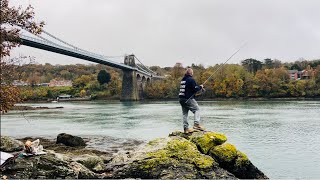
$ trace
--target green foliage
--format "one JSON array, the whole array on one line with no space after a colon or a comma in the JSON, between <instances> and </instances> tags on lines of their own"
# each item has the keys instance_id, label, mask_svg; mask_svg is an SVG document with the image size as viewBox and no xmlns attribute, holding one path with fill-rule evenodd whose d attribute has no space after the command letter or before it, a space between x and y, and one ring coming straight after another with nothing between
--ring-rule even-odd
<instances>
[{"instance_id":1,"label":"green foliage","mask_svg":"<svg viewBox=\"0 0 320 180\"><path fill-rule=\"evenodd\" d=\"M98 74L97 79L100 84L100 85L107 84L109 83L111 78L110 74L106 71L104 70L100 70L100 72Z\"/></svg>"},{"instance_id":2,"label":"green foliage","mask_svg":"<svg viewBox=\"0 0 320 180\"><path fill-rule=\"evenodd\" d=\"M242 61L241 62L242 66L244 66L247 70L248 71L252 73L258 72L257 71L262 69L262 62L258 60L250 58L251 59L246 59Z\"/></svg>"},{"instance_id":3,"label":"green foliage","mask_svg":"<svg viewBox=\"0 0 320 180\"><path fill-rule=\"evenodd\" d=\"M20 94L20 98L23 100L41 100L54 99L58 96L62 94L67 94L74 95L75 93L75 89L72 87L19 87L21 93Z\"/></svg>"}]
</instances>

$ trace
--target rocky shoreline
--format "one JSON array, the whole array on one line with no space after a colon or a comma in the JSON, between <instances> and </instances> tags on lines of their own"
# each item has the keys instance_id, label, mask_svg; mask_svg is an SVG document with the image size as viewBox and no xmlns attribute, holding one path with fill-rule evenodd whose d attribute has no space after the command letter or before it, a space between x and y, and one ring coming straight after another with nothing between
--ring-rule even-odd
<instances>
[{"instance_id":1,"label":"rocky shoreline","mask_svg":"<svg viewBox=\"0 0 320 180\"><path fill-rule=\"evenodd\" d=\"M92 140L66 134L59 134L57 139L48 139L40 138L40 143L48 154L26 157L22 156L7 164L1 171L1 177L5 176L10 179L32 179L36 178L45 179L70 178L75 179L106 179L118 179L131 178L154 179L258 179L267 179L268 177L252 164L246 155L236 149L236 147L226 142L227 138L223 134L212 132L195 132L191 134L187 134L178 131L170 133L168 137L155 139L147 143L140 141L120 142L115 146L104 149L99 149L92 146ZM1 140L1 151L13 154L23 151L23 143L27 140L34 140L39 138L28 137L21 139L13 139L2 135ZM105 138L101 138L93 141L101 143L105 141L116 141L115 139Z\"/></svg>"},{"instance_id":2,"label":"rocky shoreline","mask_svg":"<svg viewBox=\"0 0 320 180\"><path fill-rule=\"evenodd\" d=\"M13 110L19 111L30 110L35 110L50 109L59 109L63 108L62 106L54 107L36 106L38 107L28 106L14 106L10 109Z\"/></svg>"}]
</instances>

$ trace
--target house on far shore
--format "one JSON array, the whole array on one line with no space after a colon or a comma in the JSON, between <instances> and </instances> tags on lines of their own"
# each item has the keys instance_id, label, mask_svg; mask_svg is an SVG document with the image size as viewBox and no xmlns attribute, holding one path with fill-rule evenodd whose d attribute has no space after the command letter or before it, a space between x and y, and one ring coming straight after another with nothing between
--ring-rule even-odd
<instances>
[{"instance_id":1,"label":"house on far shore","mask_svg":"<svg viewBox=\"0 0 320 180\"><path fill-rule=\"evenodd\" d=\"M312 79L310 78L314 77L315 71L313 70L304 70L300 71L296 70L288 70L288 74L290 79L293 80L308 79Z\"/></svg>"},{"instance_id":2,"label":"house on far shore","mask_svg":"<svg viewBox=\"0 0 320 180\"><path fill-rule=\"evenodd\" d=\"M71 87L72 85L72 81L68 80L63 80L59 81L54 79L50 81L49 86L50 87L63 86L67 86Z\"/></svg>"},{"instance_id":3,"label":"house on far shore","mask_svg":"<svg viewBox=\"0 0 320 180\"><path fill-rule=\"evenodd\" d=\"M314 78L315 72L314 70L303 70L302 72L301 70L302 77L301 75L301 79L311 79L313 76Z\"/></svg>"},{"instance_id":4,"label":"house on far shore","mask_svg":"<svg viewBox=\"0 0 320 180\"><path fill-rule=\"evenodd\" d=\"M297 80L301 79L301 72L300 74L298 70L288 70L289 78L292 80Z\"/></svg>"}]
</instances>

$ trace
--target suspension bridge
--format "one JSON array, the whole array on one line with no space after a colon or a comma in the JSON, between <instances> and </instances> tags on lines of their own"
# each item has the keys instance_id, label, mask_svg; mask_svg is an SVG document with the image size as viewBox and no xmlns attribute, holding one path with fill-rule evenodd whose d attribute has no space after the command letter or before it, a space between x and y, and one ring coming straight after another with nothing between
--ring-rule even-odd
<instances>
[{"instance_id":1,"label":"suspension bridge","mask_svg":"<svg viewBox=\"0 0 320 180\"><path fill-rule=\"evenodd\" d=\"M134 101L143 99L144 89L153 82L151 81L162 79L163 77L158 75L146 66L133 54L124 56L124 63L115 62L106 56L91 52L77 47L68 43L43 30L42 35L34 35L30 33L30 35L25 35L25 33L20 33L21 44L27 46L68 56L81 59L92 62L109 66L115 68L123 70L122 89L120 100L124 101ZM134 61L137 60L139 64ZM46 35L47 37L42 36Z\"/></svg>"}]
</instances>

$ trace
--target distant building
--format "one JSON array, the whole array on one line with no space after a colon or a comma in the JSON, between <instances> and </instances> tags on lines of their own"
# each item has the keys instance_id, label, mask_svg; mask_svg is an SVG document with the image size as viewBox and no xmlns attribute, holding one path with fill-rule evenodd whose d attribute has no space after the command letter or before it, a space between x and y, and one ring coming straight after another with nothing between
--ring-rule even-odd
<instances>
[{"instance_id":1,"label":"distant building","mask_svg":"<svg viewBox=\"0 0 320 180\"><path fill-rule=\"evenodd\" d=\"M315 72L314 70L304 70L300 71L296 70L288 70L288 74L290 79L293 80L307 79L311 79L313 76L314 78Z\"/></svg>"},{"instance_id":2,"label":"distant building","mask_svg":"<svg viewBox=\"0 0 320 180\"><path fill-rule=\"evenodd\" d=\"M18 80L14 80L12 84L14 86L26 86L30 85L30 84L24 81Z\"/></svg>"},{"instance_id":3,"label":"distant building","mask_svg":"<svg viewBox=\"0 0 320 180\"><path fill-rule=\"evenodd\" d=\"M44 86L45 87L49 86L50 83L40 83L39 86Z\"/></svg>"},{"instance_id":4,"label":"distant building","mask_svg":"<svg viewBox=\"0 0 320 180\"><path fill-rule=\"evenodd\" d=\"M301 71L301 75L302 73L301 78L302 79L312 79L310 78L314 77L315 73L315 71L311 69L312 70L305 70Z\"/></svg>"},{"instance_id":5,"label":"distant building","mask_svg":"<svg viewBox=\"0 0 320 180\"><path fill-rule=\"evenodd\" d=\"M54 79L50 81L49 86L49 87L64 86L72 86L72 81L68 80L63 80L59 81Z\"/></svg>"}]
</instances>

